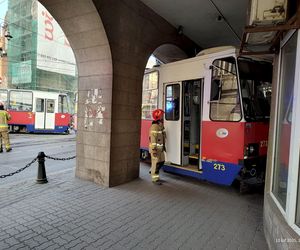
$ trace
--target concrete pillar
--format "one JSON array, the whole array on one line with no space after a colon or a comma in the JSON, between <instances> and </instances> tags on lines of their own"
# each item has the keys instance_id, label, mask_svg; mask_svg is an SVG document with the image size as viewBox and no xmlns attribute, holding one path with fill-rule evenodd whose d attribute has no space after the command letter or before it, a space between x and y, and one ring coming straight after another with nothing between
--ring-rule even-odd
<instances>
[{"instance_id":1,"label":"concrete pillar","mask_svg":"<svg viewBox=\"0 0 300 250\"><path fill-rule=\"evenodd\" d=\"M152 52L158 47L163 44L169 43L193 50L196 46L184 36L179 36L176 29L138 0L127 0L123 1L113 0L98 1L94 0L95 5L100 15L107 34L112 54L113 68L113 91L112 114L112 125L110 161L110 176L109 185L112 186L127 182L139 176L139 159L140 127L142 88L142 81L145 67L148 59Z\"/></svg>"},{"instance_id":2,"label":"concrete pillar","mask_svg":"<svg viewBox=\"0 0 300 250\"><path fill-rule=\"evenodd\" d=\"M78 70L79 79L78 86L79 97L78 110L77 154L76 176L88 180L90 180L105 186L109 185L110 146L111 142L111 114L112 92L112 62L110 48L104 28L99 14L91 0L42 0L41 2L49 11L60 25L65 33L75 54Z\"/></svg>"},{"instance_id":3,"label":"concrete pillar","mask_svg":"<svg viewBox=\"0 0 300 250\"><path fill-rule=\"evenodd\" d=\"M194 51L195 44L185 37L178 35L176 29L138 0L50 0L41 1L59 23L66 34L75 53L79 72L79 99L78 118L77 159L76 176L85 179L90 180L105 186L115 186L133 180L139 176L139 150L142 84L143 74L148 58L155 49L163 44L173 44L179 46L189 54Z\"/></svg>"}]
</instances>

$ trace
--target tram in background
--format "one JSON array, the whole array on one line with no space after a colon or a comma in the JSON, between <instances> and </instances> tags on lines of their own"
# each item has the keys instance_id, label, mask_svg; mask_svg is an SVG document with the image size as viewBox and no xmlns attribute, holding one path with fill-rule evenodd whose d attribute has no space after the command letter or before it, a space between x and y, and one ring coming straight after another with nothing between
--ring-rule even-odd
<instances>
[{"instance_id":1,"label":"tram in background","mask_svg":"<svg viewBox=\"0 0 300 250\"><path fill-rule=\"evenodd\" d=\"M251 184L264 184L268 138L271 95L272 69L272 63L268 60L250 58L250 57L238 57L238 50L233 47L228 46L208 49L199 53L196 57L175 62L161 65L146 72L144 76L143 89L141 136L141 160L149 157L148 145L149 141L149 129L151 125L151 111L157 108L165 110L164 123L167 138L166 147L166 161L163 168L165 171L193 177L224 185L231 185L235 179L239 180L242 187Z\"/></svg>"},{"instance_id":2,"label":"tram in background","mask_svg":"<svg viewBox=\"0 0 300 250\"><path fill-rule=\"evenodd\" d=\"M62 93L30 90L12 89L0 89L0 99L5 105L12 118L9 122L10 130L12 132L42 133L69 133L71 118L69 110L69 99L67 95Z\"/></svg>"},{"instance_id":3,"label":"tram in background","mask_svg":"<svg viewBox=\"0 0 300 250\"><path fill-rule=\"evenodd\" d=\"M78 115L77 117L78 109L78 92L75 92L74 99L74 112L71 118L71 128L76 132L77 132L78 124L77 126L77 121Z\"/></svg>"}]
</instances>

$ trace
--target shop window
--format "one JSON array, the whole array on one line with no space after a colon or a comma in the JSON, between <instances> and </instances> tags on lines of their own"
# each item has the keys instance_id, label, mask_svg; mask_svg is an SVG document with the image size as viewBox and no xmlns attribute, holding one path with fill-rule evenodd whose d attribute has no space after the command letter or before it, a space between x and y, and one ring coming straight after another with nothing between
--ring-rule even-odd
<instances>
[{"instance_id":1,"label":"shop window","mask_svg":"<svg viewBox=\"0 0 300 250\"><path fill-rule=\"evenodd\" d=\"M180 106L180 85L178 84L171 84L173 85L168 85L166 86L165 101L165 119L168 120L174 121L179 120Z\"/></svg>"},{"instance_id":2,"label":"shop window","mask_svg":"<svg viewBox=\"0 0 300 250\"><path fill-rule=\"evenodd\" d=\"M277 125L275 147L275 158L274 165L273 184L272 191L275 196L283 208L284 209L286 208L289 162L290 145L292 124L293 122L291 118L293 113L294 78L295 74L296 55L297 37L297 33L295 33L285 45L282 49L280 80L279 86L281 86L279 94L279 103L277 113L278 114L277 121Z\"/></svg>"},{"instance_id":3,"label":"shop window","mask_svg":"<svg viewBox=\"0 0 300 250\"><path fill-rule=\"evenodd\" d=\"M211 97L210 102L210 116L211 120L220 121L241 121L241 108L239 95L238 88L236 70L236 65L235 58L230 57L226 58L215 60L212 65Z\"/></svg>"},{"instance_id":4,"label":"shop window","mask_svg":"<svg viewBox=\"0 0 300 250\"><path fill-rule=\"evenodd\" d=\"M153 71L155 72L146 73L144 76L143 83L142 104L142 119L152 119L152 111L158 108L158 71Z\"/></svg>"},{"instance_id":5,"label":"shop window","mask_svg":"<svg viewBox=\"0 0 300 250\"><path fill-rule=\"evenodd\" d=\"M296 224L299 228L300 226L300 160L299 158L299 162L298 166L299 170L298 179L298 193L297 191L298 195L297 199L298 203L297 201L296 214Z\"/></svg>"}]
</instances>

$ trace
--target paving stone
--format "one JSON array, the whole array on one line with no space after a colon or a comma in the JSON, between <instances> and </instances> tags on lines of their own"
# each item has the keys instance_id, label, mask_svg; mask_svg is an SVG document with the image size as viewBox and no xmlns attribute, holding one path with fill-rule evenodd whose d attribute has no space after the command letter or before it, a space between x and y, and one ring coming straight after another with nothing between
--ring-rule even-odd
<instances>
[{"instance_id":1,"label":"paving stone","mask_svg":"<svg viewBox=\"0 0 300 250\"><path fill-rule=\"evenodd\" d=\"M6 184L0 187L0 213L2 217L0 221L2 229L0 233L0 249L83 249L87 250L100 249L122 250L127 249L160 249L164 250L183 249L226 249L230 250L239 249L263 250L267 248L262 228L263 196L259 194L241 196L233 189L197 181L188 178L162 173L162 178L167 181L160 186L152 185L148 172L149 166L141 163L141 175L139 179L130 183L109 189L75 178L72 172L68 172L54 176L46 185L35 185L25 182L21 185L13 184Z\"/></svg>"},{"instance_id":2,"label":"paving stone","mask_svg":"<svg viewBox=\"0 0 300 250\"><path fill-rule=\"evenodd\" d=\"M4 242L11 246L13 246L19 244L20 242L13 237L12 237L5 239Z\"/></svg>"}]
</instances>

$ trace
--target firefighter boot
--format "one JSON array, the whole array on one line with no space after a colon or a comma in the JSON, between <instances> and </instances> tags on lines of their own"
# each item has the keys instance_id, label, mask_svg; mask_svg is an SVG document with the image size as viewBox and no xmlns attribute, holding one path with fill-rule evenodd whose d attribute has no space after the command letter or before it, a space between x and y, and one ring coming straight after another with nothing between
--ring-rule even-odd
<instances>
[{"instance_id":1,"label":"firefighter boot","mask_svg":"<svg viewBox=\"0 0 300 250\"><path fill-rule=\"evenodd\" d=\"M161 185L162 184L159 178L159 174L155 173L156 174L152 174L152 183L157 185Z\"/></svg>"}]
</instances>

